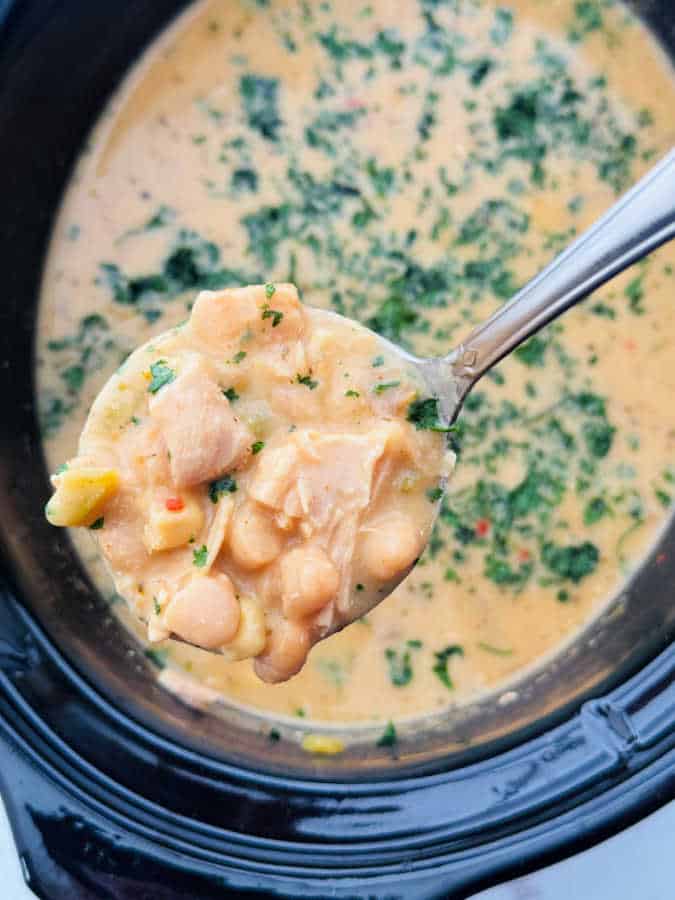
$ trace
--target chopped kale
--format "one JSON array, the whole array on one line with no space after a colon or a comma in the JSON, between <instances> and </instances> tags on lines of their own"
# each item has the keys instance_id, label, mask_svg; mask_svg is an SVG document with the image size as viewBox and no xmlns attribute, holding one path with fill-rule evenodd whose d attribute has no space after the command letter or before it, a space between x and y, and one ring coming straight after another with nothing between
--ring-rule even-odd
<instances>
[{"instance_id":1,"label":"chopped kale","mask_svg":"<svg viewBox=\"0 0 675 900\"><path fill-rule=\"evenodd\" d=\"M513 232L521 234L527 232L530 222L529 215L519 210L509 201L505 199L490 199L482 203L462 224L457 240L460 245L469 244L485 240L486 234L491 233L508 234Z\"/></svg>"},{"instance_id":2,"label":"chopped kale","mask_svg":"<svg viewBox=\"0 0 675 900\"><path fill-rule=\"evenodd\" d=\"M376 313L367 320L366 325L383 336L393 341L400 341L403 331L417 322L418 314L402 296L389 296L380 306Z\"/></svg>"},{"instance_id":3,"label":"chopped kale","mask_svg":"<svg viewBox=\"0 0 675 900\"><path fill-rule=\"evenodd\" d=\"M663 508L668 509L672 502L672 496L667 492L659 488L655 488L654 491L655 496Z\"/></svg>"},{"instance_id":4,"label":"chopped kale","mask_svg":"<svg viewBox=\"0 0 675 900\"><path fill-rule=\"evenodd\" d=\"M603 458L608 454L611 448L616 428L612 426L606 421L591 421L584 424L582 431L586 445L591 455L597 458Z\"/></svg>"},{"instance_id":5,"label":"chopped kale","mask_svg":"<svg viewBox=\"0 0 675 900\"><path fill-rule=\"evenodd\" d=\"M237 490L237 485L236 480L229 475L222 476L222 478L212 481L209 486L208 494L211 502L215 504L219 501L220 497L227 493L235 493Z\"/></svg>"},{"instance_id":6,"label":"chopped kale","mask_svg":"<svg viewBox=\"0 0 675 900\"><path fill-rule=\"evenodd\" d=\"M214 243L206 241L194 232L183 229L178 233L175 245L164 261L161 272L129 278L115 263L101 263L100 268L104 282L109 288L116 303L133 306L149 321L155 321L162 313L161 304L189 290L208 289L214 290L232 285L240 285L254 283L260 279L250 274L219 267L220 261L220 251Z\"/></svg>"},{"instance_id":7,"label":"chopped kale","mask_svg":"<svg viewBox=\"0 0 675 900\"><path fill-rule=\"evenodd\" d=\"M450 690L454 689L454 684L448 670L449 660L454 656L464 657L464 650L460 645L454 644L446 647L442 650L434 654L435 661L432 670L445 686Z\"/></svg>"},{"instance_id":8,"label":"chopped kale","mask_svg":"<svg viewBox=\"0 0 675 900\"><path fill-rule=\"evenodd\" d=\"M633 278L625 288L624 293L629 302L629 310L636 315L642 315L645 311L642 301L644 297L644 278L645 274L644 270L639 275Z\"/></svg>"},{"instance_id":9,"label":"chopped kale","mask_svg":"<svg viewBox=\"0 0 675 900\"><path fill-rule=\"evenodd\" d=\"M396 745L397 741L397 733L393 722L389 721L386 726L381 736L376 742L376 746L381 747L392 747Z\"/></svg>"},{"instance_id":10,"label":"chopped kale","mask_svg":"<svg viewBox=\"0 0 675 900\"><path fill-rule=\"evenodd\" d=\"M493 27L490 30L490 38L495 45L500 47L507 43L513 31L514 17L513 13L510 9L498 7L495 11Z\"/></svg>"},{"instance_id":11,"label":"chopped kale","mask_svg":"<svg viewBox=\"0 0 675 900\"><path fill-rule=\"evenodd\" d=\"M517 568L513 567L506 559L491 554L486 556L485 560L484 575L496 584L500 586L509 586L515 588L521 588L527 583L533 572L534 568L534 564L529 561L520 563Z\"/></svg>"},{"instance_id":12,"label":"chopped kale","mask_svg":"<svg viewBox=\"0 0 675 900\"><path fill-rule=\"evenodd\" d=\"M583 40L586 35L603 27L602 5L606 5L606 0L585 0L576 0L574 7L574 20L568 29L568 37L571 42L579 42Z\"/></svg>"},{"instance_id":13,"label":"chopped kale","mask_svg":"<svg viewBox=\"0 0 675 900\"><path fill-rule=\"evenodd\" d=\"M595 524L598 521L611 513L611 510L606 500L602 497L598 496L589 500L584 509L583 518L584 524L589 525Z\"/></svg>"},{"instance_id":14,"label":"chopped kale","mask_svg":"<svg viewBox=\"0 0 675 900\"><path fill-rule=\"evenodd\" d=\"M310 373L302 375L299 373L296 374L295 382L305 386L312 390L316 389L318 385L318 381L311 378L311 371Z\"/></svg>"},{"instance_id":15,"label":"chopped kale","mask_svg":"<svg viewBox=\"0 0 675 900\"><path fill-rule=\"evenodd\" d=\"M161 388L174 381L176 376L174 371L167 365L166 360L160 360L150 365L149 369L151 377L147 390L152 394L156 394Z\"/></svg>"},{"instance_id":16,"label":"chopped kale","mask_svg":"<svg viewBox=\"0 0 675 900\"><path fill-rule=\"evenodd\" d=\"M512 648L501 648L482 641L477 644L478 648L493 655L505 657L511 656L514 652Z\"/></svg>"},{"instance_id":17,"label":"chopped kale","mask_svg":"<svg viewBox=\"0 0 675 900\"><path fill-rule=\"evenodd\" d=\"M514 355L519 361L530 367L543 367L548 346L548 342L537 336L534 336L515 350Z\"/></svg>"},{"instance_id":18,"label":"chopped kale","mask_svg":"<svg viewBox=\"0 0 675 900\"><path fill-rule=\"evenodd\" d=\"M389 390L398 387L401 383L399 379L398 381L382 382L375 385L373 389L373 392L379 395Z\"/></svg>"},{"instance_id":19,"label":"chopped kale","mask_svg":"<svg viewBox=\"0 0 675 900\"><path fill-rule=\"evenodd\" d=\"M595 571L599 560L599 551L593 543L586 541L578 545L559 546L549 540L542 548L542 561L546 567L558 577L577 583L582 579Z\"/></svg>"},{"instance_id":20,"label":"chopped kale","mask_svg":"<svg viewBox=\"0 0 675 900\"><path fill-rule=\"evenodd\" d=\"M394 167L379 167L375 158L370 156L366 164L366 172L370 179L376 194L382 198L392 193L395 185L396 176Z\"/></svg>"},{"instance_id":21,"label":"chopped kale","mask_svg":"<svg viewBox=\"0 0 675 900\"><path fill-rule=\"evenodd\" d=\"M407 417L407 421L412 422L417 430L428 430L440 432L447 432L451 430L451 427L446 426L441 422L438 406L439 403L438 398L428 397L429 398L418 399L412 402L408 408Z\"/></svg>"},{"instance_id":22,"label":"chopped kale","mask_svg":"<svg viewBox=\"0 0 675 900\"><path fill-rule=\"evenodd\" d=\"M143 650L144 656L160 669L164 669L167 664L168 650L162 649L147 648Z\"/></svg>"},{"instance_id":23,"label":"chopped kale","mask_svg":"<svg viewBox=\"0 0 675 900\"><path fill-rule=\"evenodd\" d=\"M193 564L195 567L202 568L206 565L208 554L208 549L206 545L202 545L200 548L193 550Z\"/></svg>"},{"instance_id":24,"label":"chopped kale","mask_svg":"<svg viewBox=\"0 0 675 900\"><path fill-rule=\"evenodd\" d=\"M305 140L310 147L322 150L333 158L338 155L339 144L337 147L335 141L343 142L343 137L339 135L340 131L347 128L353 129L360 118L366 115L366 110L362 108L350 110L340 110L334 111L322 110L316 118L306 127L304 132Z\"/></svg>"},{"instance_id":25,"label":"chopped kale","mask_svg":"<svg viewBox=\"0 0 675 900\"><path fill-rule=\"evenodd\" d=\"M258 184L259 180L256 171L250 168L238 168L233 171L230 182L230 186L233 192L238 193L242 193L246 192L255 193L258 189Z\"/></svg>"},{"instance_id":26,"label":"chopped kale","mask_svg":"<svg viewBox=\"0 0 675 900\"><path fill-rule=\"evenodd\" d=\"M385 658L388 664L389 676L392 686L401 687L408 685L411 681L413 677L413 671L411 659L411 654L409 649L401 650L396 650L392 648L385 648Z\"/></svg>"},{"instance_id":27,"label":"chopped kale","mask_svg":"<svg viewBox=\"0 0 675 900\"><path fill-rule=\"evenodd\" d=\"M98 314L92 314L82 318L75 333L59 339L48 341L47 348L54 357L54 362L64 386L64 395L58 395L50 389L40 394L40 418L43 432L47 437L53 435L61 426L66 417L75 409L79 399L79 395L88 375L101 368L106 364L112 352L119 348L112 337L107 319Z\"/></svg>"},{"instance_id":28,"label":"chopped kale","mask_svg":"<svg viewBox=\"0 0 675 900\"><path fill-rule=\"evenodd\" d=\"M278 132L283 124L278 109L279 79L247 74L241 77L239 84L240 94L244 111L249 127L259 132L264 139L274 142L279 140Z\"/></svg>"},{"instance_id":29,"label":"chopped kale","mask_svg":"<svg viewBox=\"0 0 675 900\"><path fill-rule=\"evenodd\" d=\"M277 327L281 322L284 316L283 312L270 308L268 304L264 304L262 312L262 319L265 320L271 318L272 320L272 328Z\"/></svg>"},{"instance_id":30,"label":"chopped kale","mask_svg":"<svg viewBox=\"0 0 675 900\"><path fill-rule=\"evenodd\" d=\"M342 63L354 59L369 60L373 57L373 52L370 46L359 42L341 34L336 25L333 25L329 31L317 35L320 44L336 63Z\"/></svg>"},{"instance_id":31,"label":"chopped kale","mask_svg":"<svg viewBox=\"0 0 675 900\"><path fill-rule=\"evenodd\" d=\"M495 65L495 61L487 57L482 57L469 64L469 82L474 87L480 86Z\"/></svg>"}]
</instances>

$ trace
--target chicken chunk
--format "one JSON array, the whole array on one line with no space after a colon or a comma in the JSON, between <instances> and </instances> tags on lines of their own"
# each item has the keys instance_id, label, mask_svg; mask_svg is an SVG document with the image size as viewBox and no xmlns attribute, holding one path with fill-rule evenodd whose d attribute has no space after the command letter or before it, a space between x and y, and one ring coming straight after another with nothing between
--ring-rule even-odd
<instances>
[{"instance_id":1,"label":"chicken chunk","mask_svg":"<svg viewBox=\"0 0 675 900\"><path fill-rule=\"evenodd\" d=\"M205 291L200 294L195 303L191 314L190 327L193 334L203 345L221 352L229 347L235 351L244 335L269 343L281 343L298 342L304 330L304 314L295 286L290 284L262 284L213 292Z\"/></svg>"},{"instance_id":2,"label":"chicken chunk","mask_svg":"<svg viewBox=\"0 0 675 900\"><path fill-rule=\"evenodd\" d=\"M168 450L172 481L176 487L188 487L215 479L229 471L242 461L252 441L251 433L233 414L229 401L211 374L204 360L196 358L189 360L173 381L161 388L150 400L150 413L161 429Z\"/></svg>"}]
</instances>

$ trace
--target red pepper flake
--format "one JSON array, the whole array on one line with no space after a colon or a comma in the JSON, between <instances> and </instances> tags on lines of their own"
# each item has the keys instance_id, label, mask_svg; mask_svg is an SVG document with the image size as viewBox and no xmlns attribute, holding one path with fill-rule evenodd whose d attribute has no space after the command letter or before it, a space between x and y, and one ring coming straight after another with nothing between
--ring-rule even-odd
<instances>
[{"instance_id":1,"label":"red pepper flake","mask_svg":"<svg viewBox=\"0 0 675 900\"><path fill-rule=\"evenodd\" d=\"M633 351L637 349L637 344L635 340L628 338L624 343L625 349L628 351Z\"/></svg>"},{"instance_id":2,"label":"red pepper flake","mask_svg":"<svg viewBox=\"0 0 675 900\"><path fill-rule=\"evenodd\" d=\"M490 529L490 524L489 520L485 519L481 519L476 522L475 529L476 532L479 537L483 537L486 536Z\"/></svg>"},{"instance_id":3,"label":"red pepper flake","mask_svg":"<svg viewBox=\"0 0 675 900\"><path fill-rule=\"evenodd\" d=\"M657 555L656 560L657 565L661 565L665 562L666 558L667 558L665 553L661 553Z\"/></svg>"},{"instance_id":4,"label":"red pepper flake","mask_svg":"<svg viewBox=\"0 0 675 900\"><path fill-rule=\"evenodd\" d=\"M179 511L183 510L185 505L183 499L179 497L169 497L165 502L165 506L168 511Z\"/></svg>"},{"instance_id":5,"label":"red pepper flake","mask_svg":"<svg viewBox=\"0 0 675 900\"><path fill-rule=\"evenodd\" d=\"M520 562L525 562L529 560L531 555L529 550L525 548L520 548L517 555Z\"/></svg>"}]
</instances>

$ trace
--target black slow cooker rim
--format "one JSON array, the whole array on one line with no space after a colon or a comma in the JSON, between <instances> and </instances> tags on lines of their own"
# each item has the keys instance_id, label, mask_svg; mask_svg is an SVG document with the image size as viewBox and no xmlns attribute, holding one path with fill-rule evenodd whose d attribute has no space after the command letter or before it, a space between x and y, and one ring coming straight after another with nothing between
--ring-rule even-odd
<instances>
[{"instance_id":1,"label":"black slow cooker rim","mask_svg":"<svg viewBox=\"0 0 675 900\"><path fill-rule=\"evenodd\" d=\"M552 730L485 762L450 772L366 784L292 779L232 766L167 741L128 718L85 683L16 600L6 594L2 608L3 646L0 656L0 737L43 779L58 788L85 818L99 816L134 840L151 841L163 854L187 856L196 868L224 868L244 885L252 870L283 882L285 878L310 883L329 877L364 879L375 886L406 872L410 876L444 878L443 884L475 889L535 862L540 865L592 844L673 798L675 786L675 734L670 723L675 712L675 646L604 698L588 701L575 716ZM230 810L222 826L207 825L198 799L190 816L148 798L152 791L120 784L86 759L86 744L95 734L106 734L109 755L123 754L129 768L165 781L177 790L201 792L207 782L209 801ZM46 723L48 718L35 700L39 689L58 684L59 702L67 705L78 728L70 744ZM456 814L468 795L482 798L469 820L461 823ZM2 781L15 806L20 791L3 770ZM43 703L54 702L51 690L43 696Z\"/></svg>"}]
</instances>

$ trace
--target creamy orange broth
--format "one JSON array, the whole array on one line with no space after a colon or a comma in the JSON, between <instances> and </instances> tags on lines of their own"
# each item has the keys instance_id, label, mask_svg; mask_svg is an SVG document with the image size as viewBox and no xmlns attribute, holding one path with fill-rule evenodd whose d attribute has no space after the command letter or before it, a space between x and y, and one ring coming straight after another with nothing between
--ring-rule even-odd
<instances>
[{"instance_id":1,"label":"creamy orange broth","mask_svg":"<svg viewBox=\"0 0 675 900\"><path fill-rule=\"evenodd\" d=\"M621 5L523 2L226 2L198 3L149 50L121 88L92 135L74 176L54 233L42 295L37 371L48 462L53 467L74 453L89 404L130 348L184 319L199 289L275 280L296 282L306 303L351 315L422 354L442 355L587 225L673 143L674 83L669 65L641 25ZM170 641L151 655L171 681L181 670L207 693L266 712L333 722L378 722L430 713L502 686L568 642L595 616L643 557L669 512L673 484L675 314L672 307L674 250L666 247L548 329L475 388L452 440L460 459L430 549L406 581L374 613L313 649L304 671L283 686L260 685L248 661L233 664ZM75 544L104 591L112 591L84 534Z\"/></svg>"}]
</instances>

